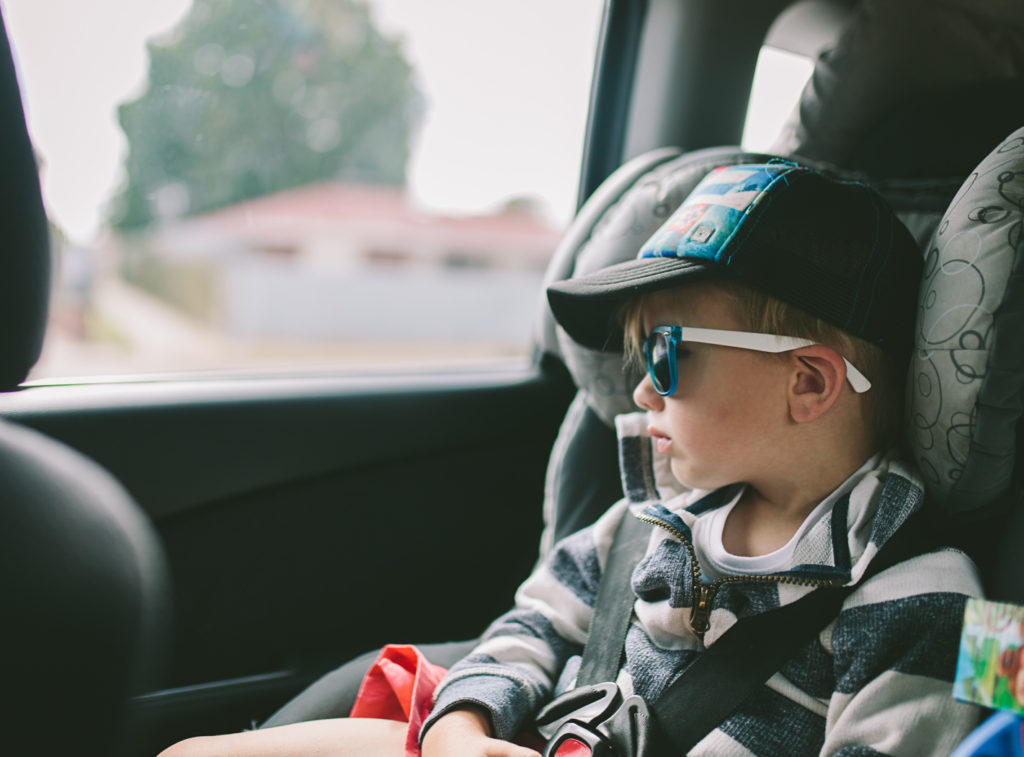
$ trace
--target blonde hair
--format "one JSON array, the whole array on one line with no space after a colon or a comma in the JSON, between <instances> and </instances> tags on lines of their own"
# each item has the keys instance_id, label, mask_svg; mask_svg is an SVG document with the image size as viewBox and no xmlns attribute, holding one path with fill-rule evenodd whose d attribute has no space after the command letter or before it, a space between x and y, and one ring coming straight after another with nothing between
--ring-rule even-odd
<instances>
[{"instance_id":1,"label":"blonde hair","mask_svg":"<svg viewBox=\"0 0 1024 757\"><path fill-rule=\"evenodd\" d=\"M873 434L878 449L884 449L900 442L905 390L904 385L907 363L825 321L742 282L730 281L703 282L702 286L718 291L735 305L735 313L746 331L805 338L834 349L856 366L871 382L871 388L860 396L864 421ZM624 342L627 361L633 369L644 370L643 343L646 338L643 321L643 306L646 295L638 295L627 302L619 313L625 336Z\"/></svg>"}]
</instances>

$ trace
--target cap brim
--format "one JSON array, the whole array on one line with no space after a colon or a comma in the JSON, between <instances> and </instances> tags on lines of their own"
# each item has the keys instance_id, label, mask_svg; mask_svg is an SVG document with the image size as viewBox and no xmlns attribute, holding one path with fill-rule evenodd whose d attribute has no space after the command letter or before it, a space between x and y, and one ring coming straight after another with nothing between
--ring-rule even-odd
<instances>
[{"instance_id":1,"label":"cap brim","mask_svg":"<svg viewBox=\"0 0 1024 757\"><path fill-rule=\"evenodd\" d=\"M720 278L726 275L724 267L711 262L688 258L652 257L631 260L599 270L591 274L554 283L547 288L548 301L556 320L575 341L588 348L603 351L621 350L623 341L622 325L619 321L619 310L633 296L660 290L683 284Z\"/></svg>"}]
</instances>

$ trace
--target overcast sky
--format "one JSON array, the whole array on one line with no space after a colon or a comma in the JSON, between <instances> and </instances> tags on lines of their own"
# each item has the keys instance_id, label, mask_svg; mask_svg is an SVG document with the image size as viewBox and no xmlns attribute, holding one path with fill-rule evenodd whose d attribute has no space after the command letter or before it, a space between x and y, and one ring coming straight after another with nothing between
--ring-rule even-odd
<instances>
[{"instance_id":1,"label":"overcast sky","mask_svg":"<svg viewBox=\"0 0 1024 757\"><path fill-rule=\"evenodd\" d=\"M421 206L452 212L484 212L514 195L533 194L546 202L555 221L566 222L573 208L585 114L601 0L521 0L505 4L472 0L371 0L375 17L386 31L401 37L428 101L428 112L416 145L410 172L410 193ZM147 65L143 40L170 29L185 14L192 0L0 0L16 57L31 134L44 163L43 184L49 213L72 238L85 243L98 232L105 204L120 182L125 143L115 118L115 105L138 96L144 88Z\"/></svg>"}]
</instances>

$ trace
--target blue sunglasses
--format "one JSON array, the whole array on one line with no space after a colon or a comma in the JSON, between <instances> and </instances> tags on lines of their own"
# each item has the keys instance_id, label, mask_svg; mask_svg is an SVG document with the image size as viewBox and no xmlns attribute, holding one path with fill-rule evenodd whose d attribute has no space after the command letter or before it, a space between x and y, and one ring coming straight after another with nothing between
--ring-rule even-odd
<instances>
[{"instance_id":1,"label":"blue sunglasses","mask_svg":"<svg viewBox=\"0 0 1024 757\"><path fill-rule=\"evenodd\" d=\"M664 397L675 393L678 383L678 364L677 355L679 343L690 342L732 347L770 353L779 353L816 344L808 339L739 331L661 325L654 328L644 342L643 347L647 368L656 392ZM867 392L871 385L867 378L847 360L843 358L846 368L847 378L856 393Z\"/></svg>"}]
</instances>

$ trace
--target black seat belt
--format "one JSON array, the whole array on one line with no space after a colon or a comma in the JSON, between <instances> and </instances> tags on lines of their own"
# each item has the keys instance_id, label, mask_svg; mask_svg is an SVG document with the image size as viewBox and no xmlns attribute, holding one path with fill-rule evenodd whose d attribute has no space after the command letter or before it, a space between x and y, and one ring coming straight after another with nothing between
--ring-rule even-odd
<instances>
[{"instance_id":1,"label":"black seat belt","mask_svg":"<svg viewBox=\"0 0 1024 757\"><path fill-rule=\"evenodd\" d=\"M733 713L740 704L837 616L845 599L858 586L817 589L794 603L739 620L675 679L649 707L663 736L683 755ZM608 556L595 603L594 615L577 680L577 688L615 680L622 662L625 638L632 616L635 597L630 584L634 569L645 552L652 526L626 512ZM927 551L919 514L907 521L874 557L862 581L910 557Z\"/></svg>"},{"instance_id":2,"label":"black seat belt","mask_svg":"<svg viewBox=\"0 0 1024 757\"><path fill-rule=\"evenodd\" d=\"M631 581L633 572L646 550L652 526L634 517L627 510L616 533L600 580L594 611L577 679L578 685L588 685L615 680L620 667L625 637L631 620L635 596L632 590Z\"/></svg>"}]
</instances>

